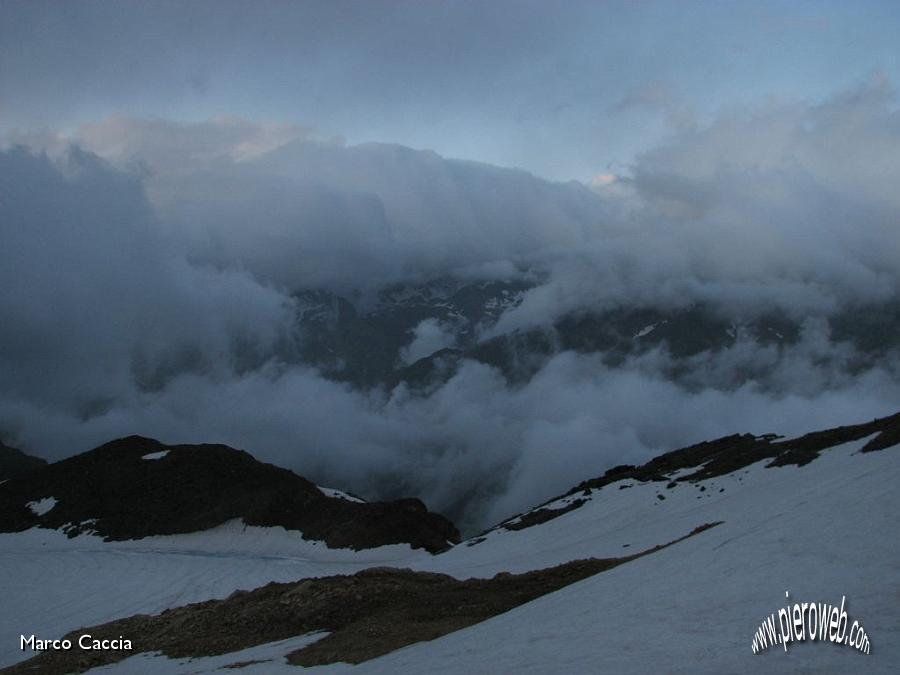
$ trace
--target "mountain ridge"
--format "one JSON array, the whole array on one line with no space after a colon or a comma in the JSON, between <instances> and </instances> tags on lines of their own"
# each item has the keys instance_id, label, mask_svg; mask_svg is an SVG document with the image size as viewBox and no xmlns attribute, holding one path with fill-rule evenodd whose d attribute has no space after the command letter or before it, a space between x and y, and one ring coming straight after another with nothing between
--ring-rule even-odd
<instances>
[{"instance_id":1,"label":"mountain ridge","mask_svg":"<svg viewBox=\"0 0 900 675\"><path fill-rule=\"evenodd\" d=\"M239 517L248 525L277 526L302 532L305 538L323 541L330 547L359 549L404 543L436 553L459 539L459 533L450 521L430 511L417 499L367 503L329 495L292 471L258 461L246 452L221 445L167 445L141 436L129 436L49 465L4 484L0 490L0 532L22 531L35 526L65 530L71 538L83 532L94 532L109 542L207 530Z\"/></svg>"},{"instance_id":2,"label":"mountain ridge","mask_svg":"<svg viewBox=\"0 0 900 675\"><path fill-rule=\"evenodd\" d=\"M601 476L583 481L566 492L550 499L540 505L506 520L482 533L479 537L499 528L517 530L546 522L578 508L587 502L575 497L580 494L589 499L592 492L629 478L639 482L665 482L669 490L680 482L695 483L736 472L758 462L769 460L766 469L793 465L801 467L817 459L821 452L843 444L873 436L861 449L861 453L881 451L900 444L900 412L892 415L861 423L811 432L795 438L784 439L774 434L734 434L663 453L642 465L619 465L608 470ZM550 510L546 506L564 500L563 506Z\"/></svg>"}]
</instances>

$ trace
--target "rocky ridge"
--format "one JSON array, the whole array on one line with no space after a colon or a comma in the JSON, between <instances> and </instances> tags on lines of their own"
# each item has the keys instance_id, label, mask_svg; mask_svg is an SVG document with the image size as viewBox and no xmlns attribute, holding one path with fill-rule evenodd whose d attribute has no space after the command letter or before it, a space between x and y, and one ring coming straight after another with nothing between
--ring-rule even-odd
<instances>
[{"instance_id":1,"label":"rocky ridge","mask_svg":"<svg viewBox=\"0 0 900 675\"><path fill-rule=\"evenodd\" d=\"M63 529L71 536L88 531L113 541L208 530L233 519L242 519L247 525L278 526L301 532L304 538L326 542L329 547L361 549L393 544L405 544L437 553L460 539L452 522L428 510L419 499L367 503L324 494L316 485L288 470L258 461L248 453L221 445L165 445L152 439L134 436L113 441L88 452L43 467L0 485L0 532L17 532L33 527Z\"/></svg>"}]
</instances>

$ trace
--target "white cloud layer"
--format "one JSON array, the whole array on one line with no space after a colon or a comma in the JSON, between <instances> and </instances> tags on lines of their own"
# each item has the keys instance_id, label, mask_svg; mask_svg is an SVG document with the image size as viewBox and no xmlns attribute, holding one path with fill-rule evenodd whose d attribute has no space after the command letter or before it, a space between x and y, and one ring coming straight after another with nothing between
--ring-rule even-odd
<instances>
[{"instance_id":1,"label":"white cloud layer","mask_svg":"<svg viewBox=\"0 0 900 675\"><path fill-rule=\"evenodd\" d=\"M374 498L412 492L476 528L537 502L617 463L640 461L659 451L735 431L794 433L893 412L900 398L900 378L895 357L861 371L850 346L832 343L819 318L839 308L897 300L900 253L900 120L893 92L884 84L859 89L820 104L770 104L755 110L726 111L708 127L684 129L664 145L640 157L629 173L595 186L547 183L523 172L442 158L433 153L381 145L352 146L313 140L306 129L226 120L195 124L118 119L84 127L74 136L82 150L56 134L27 139L55 159L18 149L0 150L0 317L0 435L55 459L124 434L141 433L172 441L222 441L286 465L317 480ZM387 282L456 273L469 278L507 276L530 266L545 270L548 279L501 319L497 331L547 323L573 309L629 304L677 306L702 300L728 315L780 307L807 321L801 342L787 349L740 342L732 350L696 357L687 376L673 382L671 358L654 351L612 370L591 356L557 355L527 384L511 388L496 371L472 362L426 398L401 390L360 393L287 361L296 338L289 289L318 285L370 291ZM409 362L453 338L449 327L424 321L405 355Z\"/></svg>"},{"instance_id":2,"label":"white cloud layer","mask_svg":"<svg viewBox=\"0 0 900 675\"><path fill-rule=\"evenodd\" d=\"M401 350L400 358L403 363L409 365L442 349L454 347L457 341L456 331L453 325L434 318L429 318L421 321L414 329L412 339L408 345Z\"/></svg>"}]
</instances>

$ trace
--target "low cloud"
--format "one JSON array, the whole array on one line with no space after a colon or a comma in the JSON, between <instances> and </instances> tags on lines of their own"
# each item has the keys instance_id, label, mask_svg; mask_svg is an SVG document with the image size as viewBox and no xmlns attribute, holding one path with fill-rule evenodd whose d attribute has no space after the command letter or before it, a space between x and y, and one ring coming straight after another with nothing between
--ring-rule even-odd
<instances>
[{"instance_id":1,"label":"low cloud","mask_svg":"<svg viewBox=\"0 0 900 675\"><path fill-rule=\"evenodd\" d=\"M822 314L859 301L882 301L898 296L900 240L895 224L900 202L895 186L900 174L900 116L893 88L881 79L820 103L770 103L754 108L726 110L708 125L677 130L665 144L640 156L632 166L604 176L594 190L576 183L548 183L521 171L443 158L431 152L378 144L355 146L317 139L311 130L294 125L255 125L238 119L185 124L164 121L115 118L82 127L71 139L127 171L138 172L162 228L184 244L192 258L225 267L242 267L263 281L287 288L321 286L368 291L391 282L492 269L509 273L536 268L549 273L551 286L534 291L500 330L553 320L553 313L625 303L667 305L706 301L742 314L779 306L797 315ZM59 135L46 142L60 146Z\"/></svg>"},{"instance_id":2,"label":"low cloud","mask_svg":"<svg viewBox=\"0 0 900 675\"><path fill-rule=\"evenodd\" d=\"M456 346L457 338L455 326L434 318L430 318L422 321L414 328L412 341L401 350L400 358L403 363L409 365L442 349Z\"/></svg>"},{"instance_id":3,"label":"low cloud","mask_svg":"<svg viewBox=\"0 0 900 675\"><path fill-rule=\"evenodd\" d=\"M843 308L897 301L900 252L900 120L893 91L882 82L820 103L769 104L752 110L725 111L707 127L677 130L668 142L596 186L547 183L528 174L397 147L316 140L306 129L231 121L181 125L163 121L115 120L84 127L72 139L53 134L28 142L48 149L48 156L15 147L0 151L0 232L4 244L0 255L0 432L6 441L57 459L125 434L140 433L171 442L228 442L317 479L376 499L415 493L473 530L522 510L618 463L643 461L661 451L736 431L796 433L895 412L900 390L896 350L874 364L829 335L826 317ZM676 307L700 302L727 316L748 317L778 307L802 323L801 339L789 347L739 341L730 349L677 362L661 348L611 368L598 356L558 353L528 383L512 386L488 366L467 362L449 381L422 396L404 388L358 392L296 362L295 288L320 286L367 295L388 283L453 275L469 280L532 274L543 281L501 318L493 333L548 324L568 312L626 305ZM430 319L419 323L403 356L407 363L453 341L453 327Z\"/></svg>"},{"instance_id":4,"label":"low cloud","mask_svg":"<svg viewBox=\"0 0 900 675\"><path fill-rule=\"evenodd\" d=\"M558 251L544 259L552 272L549 285L536 289L496 329L501 332L548 321L575 309L628 304L672 307L697 302L712 304L726 314L748 316L778 308L800 318L810 314L827 315L847 306L896 300L899 290L900 230L896 228L900 199L894 186L900 175L900 118L893 89L881 80L819 104L772 104L755 109L725 112L708 127L676 134L664 145L639 157L629 175L596 189L616 215L603 236L594 237L578 250Z\"/></svg>"},{"instance_id":5,"label":"low cloud","mask_svg":"<svg viewBox=\"0 0 900 675\"><path fill-rule=\"evenodd\" d=\"M719 368L731 373L728 355L689 384L673 382L652 358L610 369L596 357L564 353L552 359L527 385L511 389L496 370L470 361L452 379L425 398L414 396L401 387L390 394L358 392L301 367L269 367L226 377L185 374L174 379L161 391L136 394L87 419L59 407L44 408L21 399L4 401L2 419L19 423L19 441L62 456L126 434L143 433L170 442L223 442L249 450L262 459L285 465L321 483L339 485L372 499L419 495L432 507L454 517L470 533L543 501L619 463L641 463L666 450L736 432L796 434L892 413L900 392L896 370L869 370L850 377L835 368L822 367L800 353L775 358L772 368L779 376L777 393L760 382L715 387ZM816 392L807 391L810 378L829 385Z\"/></svg>"},{"instance_id":6,"label":"low cloud","mask_svg":"<svg viewBox=\"0 0 900 675\"><path fill-rule=\"evenodd\" d=\"M162 387L171 376L187 371L202 373L238 369L262 360L281 342L290 339L291 301L245 273L194 265L162 235L138 180L114 170L94 156L73 148L59 165L21 149L0 152L0 179L5 189L0 205L0 229L3 245L0 279L0 314L4 319L0 337L0 368L5 399L20 397L35 405L65 411L84 418L134 397L136 389ZM17 423L7 417L0 427L15 434Z\"/></svg>"}]
</instances>

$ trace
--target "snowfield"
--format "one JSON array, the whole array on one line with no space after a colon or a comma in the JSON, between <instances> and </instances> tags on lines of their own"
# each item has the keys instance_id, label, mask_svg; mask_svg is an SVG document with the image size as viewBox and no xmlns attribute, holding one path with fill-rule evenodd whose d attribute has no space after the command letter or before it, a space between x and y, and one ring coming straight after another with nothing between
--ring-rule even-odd
<instances>
[{"instance_id":1,"label":"snowfield","mask_svg":"<svg viewBox=\"0 0 900 675\"><path fill-rule=\"evenodd\" d=\"M0 619L0 666L31 656L18 651L19 634L59 637L69 630L141 612L147 613L277 581L353 572L368 566L388 565L448 573L459 578L538 569L583 557L623 557L679 538L703 523L724 523L677 544L589 578L476 625L429 642L416 644L358 666L338 664L310 669L321 673L714 673L765 672L784 673L856 672L894 673L900 663L900 538L898 534L900 459L896 448L860 455L865 439L827 450L809 465L764 468L765 462L698 483L619 481L585 495L579 492L542 508L561 508L574 499L587 499L584 505L542 524L516 531L498 529L435 557L402 545L360 552L328 549L277 528L250 528L234 522L205 533L110 543L86 535L69 540L63 534L39 529L0 536L0 593L5 600ZM843 595L851 622L858 619L871 639L871 655L862 654L848 647L810 642L774 647L754 656L750 642L761 621L791 601L839 604ZM234 672L223 667L236 661L263 660L240 670L246 673L298 672L282 657L316 635L257 647L252 658L242 653L189 661L144 654L93 672L130 673Z\"/></svg>"},{"instance_id":2,"label":"snowfield","mask_svg":"<svg viewBox=\"0 0 900 675\"><path fill-rule=\"evenodd\" d=\"M371 566L391 565L429 554L405 545L389 546L357 552L345 549L330 549L321 542L304 541L297 533L278 528L249 527L234 521L206 532L122 542L108 542L89 534L69 539L61 532L36 528L17 534L0 534L0 595L4 600L0 618L0 668L33 655L19 650L19 635L57 638L74 629L140 613L158 613L168 608L214 598L225 598L237 589L251 589L273 581L287 582L307 577L354 573Z\"/></svg>"},{"instance_id":3,"label":"snowfield","mask_svg":"<svg viewBox=\"0 0 900 675\"><path fill-rule=\"evenodd\" d=\"M705 483L710 496L698 498L698 488L687 484L665 491L665 483L644 484L620 491L615 483L596 493L591 503L532 530L498 533L469 551L482 571L497 563L503 548L511 551L512 567L525 565L526 540L514 543L517 535L529 538L542 564L587 553L604 556L668 539L699 523L722 519L725 523L671 547L597 575L481 623L428 643L417 644L356 667L333 665L312 671L376 673L662 673L896 673L900 658L900 539L898 532L900 462L895 449L858 455L865 440L832 449L807 466L764 469L762 464ZM838 603L846 595L848 616L864 625L872 644L869 656L831 643L804 642L752 654L750 641L761 620L785 605L785 590L794 600ZM667 500L655 499L661 486ZM496 545L478 552L494 538Z\"/></svg>"}]
</instances>

